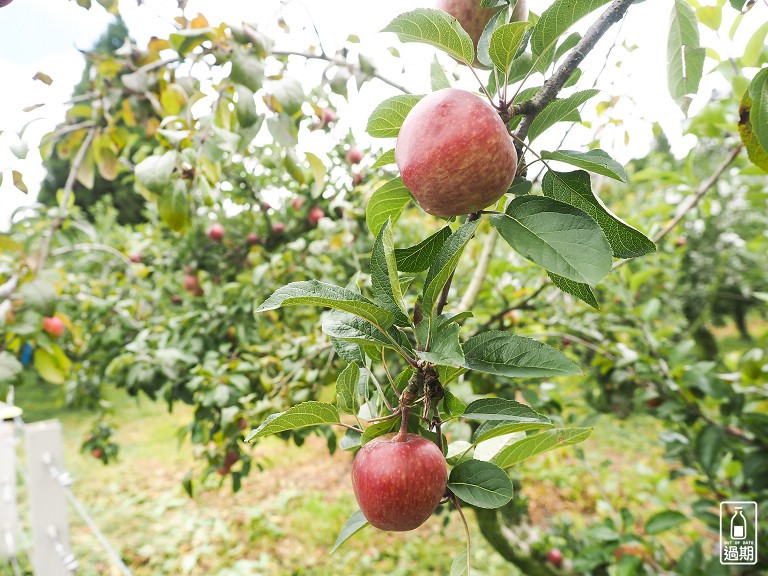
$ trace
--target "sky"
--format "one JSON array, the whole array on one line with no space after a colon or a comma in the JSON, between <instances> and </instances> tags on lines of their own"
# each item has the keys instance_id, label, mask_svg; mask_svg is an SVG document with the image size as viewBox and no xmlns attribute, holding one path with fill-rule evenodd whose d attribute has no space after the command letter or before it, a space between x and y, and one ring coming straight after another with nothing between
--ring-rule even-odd
<instances>
[{"instance_id":1,"label":"sky","mask_svg":"<svg viewBox=\"0 0 768 576\"><path fill-rule=\"evenodd\" d=\"M0 169L4 177L0 189L0 230L6 230L12 210L33 202L44 172L36 148L42 135L52 130L63 118L73 85L79 80L84 63L78 49L88 49L104 31L111 17L95 3L90 12L81 8L72 0L15 0L0 12L0 74L4 81L0 93ZM624 143L624 129L608 128L600 134L601 146L623 163L646 152L651 142L651 121L660 122L678 155L684 155L696 142L682 134L683 115L669 97L666 86L666 39L671 1L649 0L632 6L623 25L611 28L589 58L580 85L587 89L603 66L606 53L615 40L638 48L630 52L616 48L596 85L606 91L606 97L620 96L612 114L621 118L630 137L628 145ZM285 42L300 50L315 41L313 21L328 52L334 52L352 32L362 39L361 50L373 57L380 72L418 93L429 92L429 66L436 49L416 44L401 45L394 35L379 32L394 16L418 6L432 6L432 1L396 0L378 1L326 0L188 0L186 16L202 13L211 21L269 23L264 32L274 31L275 14L284 15L293 32ZM146 0L140 7L136 0L120 0L120 9L136 42L144 45L151 35L166 36L173 28L173 19L178 13L176 0ZM365 145L364 125L369 113L378 102L398 92L377 82L360 93L341 113L343 130L352 129ZM768 7L760 1L746 17L734 42L724 38L709 38L726 53L736 57L753 30L768 20ZM574 149L585 145L594 135L589 129L573 129L565 147ZM715 85L715 78L704 80L691 111L705 102ZM30 191L26 196L13 186L10 169L20 170ZM16 159L9 147L19 145L18 132L30 150L25 160ZM551 0L529 0L530 9L539 13ZM50 87L32 77L40 70L55 80ZM549 141L542 137L541 148L550 149L560 141L557 134ZM600 10L572 28L583 32ZM386 49L395 45L404 58L395 60ZM45 106L25 114L22 108L42 102ZM451 60L440 55L441 62L451 71L455 68ZM465 87L473 89L464 72Z\"/></svg>"}]
</instances>

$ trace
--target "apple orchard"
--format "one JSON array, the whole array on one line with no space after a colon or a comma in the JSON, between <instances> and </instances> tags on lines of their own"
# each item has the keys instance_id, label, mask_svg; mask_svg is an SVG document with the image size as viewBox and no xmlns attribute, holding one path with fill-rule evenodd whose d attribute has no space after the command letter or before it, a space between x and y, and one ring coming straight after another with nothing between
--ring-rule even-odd
<instances>
[{"instance_id":1,"label":"apple orchard","mask_svg":"<svg viewBox=\"0 0 768 576\"><path fill-rule=\"evenodd\" d=\"M379 26L395 60L408 42L429 46L427 61L402 60L403 78L384 73L365 51L366 39L351 34L338 52L325 52L322 29L300 18L319 38L302 49L284 48L295 35L289 1L268 20L245 8L242 21L213 23L181 2L172 33L138 46L120 16L118 0L76 0L80 7L117 16L102 40L84 55L86 68L63 121L37 143L46 171L35 206L15 212L9 233L0 236L0 400L42 385L59 389L71 405L93 409L98 417L79 448L105 465L121 462L120 407L110 402L116 390L168 406L191 406L179 436L190 443L196 459L181 482L189 500L215 489L246 493L269 467L264 451L281 441L307 451L320 438L327 453L350 464L343 484L351 506L314 573L283 566L267 573L529 574L533 575L756 574L768 567L767 549L749 566L723 566L717 548L720 501L756 501L768 519L768 376L766 190L768 163L768 60L766 2L673 0L663 2L664 26L651 32L666 49L666 88L685 135L697 142L685 156L674 155L660 125L652 126L654 143L644 156L622 166L609 146L630 139L624 99L599 79L635 56L621 30L639 25L633 0L552 0L529 7L524 0L440 0L412 8ZM427 532L457 525L462 545L439 544L403 572L364 565L356 538L396 555ZM375 94L364 130L376 143L370 147L339 112L364 94ZM20 190L27 190L23 173L11 167L1 174ZM652 487L634 478L651 453ZM413 73L422 74L423 92L406 87ZM574 130L589 144L565 146ZM383 532L415 531L399 540ZM504 567L493 573L488 554Z\"/></svg>"}]
</instances>

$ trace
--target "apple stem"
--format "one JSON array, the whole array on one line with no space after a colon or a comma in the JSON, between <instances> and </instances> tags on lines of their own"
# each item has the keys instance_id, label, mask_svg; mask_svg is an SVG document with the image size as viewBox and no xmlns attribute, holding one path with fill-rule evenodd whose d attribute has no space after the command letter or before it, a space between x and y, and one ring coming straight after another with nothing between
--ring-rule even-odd
<instances>
[{"instance_id":1,"label":"apple stem","mask_svg":"<svg viewBox=\"0 0 768 576\"><path fill-rule=\"evenodd\" d=\"M402 416L399 432L392 438L392 441L397 442L405 442L407 438L407 431L409 414L410 410L407 406L402 406L400 413Z\"/></svg>"}]
</instances>

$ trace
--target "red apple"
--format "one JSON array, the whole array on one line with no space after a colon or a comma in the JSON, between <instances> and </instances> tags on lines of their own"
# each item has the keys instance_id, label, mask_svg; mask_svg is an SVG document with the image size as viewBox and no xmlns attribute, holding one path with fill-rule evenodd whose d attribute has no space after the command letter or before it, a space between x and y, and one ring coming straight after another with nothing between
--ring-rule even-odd
<instances>
[{"instance_id":1,"label":"red apple","mask_svg":"<svg viewBox=\"0 0 768 576\"><path fill-rule=\"evenodd\" d=\"M142 261L143 257L142 253L138 252L137 252L130 255L129 258L132 263L139 263Z\"/></svg>"},{"instance_id":2,"label":"red apple","mask_svg":"<svg viewBox=\"0 0 768 576\"><path fill-rule=\"evenodd\" d=\"M562 552L558 549L550 549L547 554L547 561L551 564L557 568L561 568L563 561L563 556Z\"/></svg>"},{"instance_id":3,"label":"red apple","mask_svg":"<svg viewBox=\"0 0 768 576\"><path fill-rule=\"evenodd\" d=\"M208 228L207 232L207 236L212 240L217 241L221 241L224 237L225 233L225 229L222 225L218 223L214 223Z\"/></svg>"},{"instance_id":4,"label":"red apple","mask_svg":"<svg viewBox=\"0 0 768 576\"><path fill-rule=\"evenodd\" d=\"M352 146L346 153L346 159L348 163L352 164L356 164L360 163L363 159L363 153L356 147Z\"/></svg>"},{"instance_id":5,"label":"red apple","mask_svg":"<svg viewBox=\"0 0 768 576\"><path fill-rule=\"evenodd\" d=\"M327 125L336 120L336 116L334 112L328 108L323 108L320 113L320 117L324 125Z\"/></svg>"},{"instance_id":6,"label":"red apple","mask_svg":"<svg viewBox=\"0 0 768 576\"><path fill-rule=\"evenodd\" d=\"M681 236L676 239L675 244L678 247L682 247L686 245L686 238L682 236Z\"/></svg>"},{"instance_id":7,"label":"red apple","mask_svg":"<svg viewBox=\"0 0 768 576\"><path fill-rule=\"evenodd\" d=\"M316 206L311 208L308 215L308 220L311 226L316 226L319 220L325 216L324 210Z\"/></svg>"},{"instance_id":8,"label":"red apple","mask_svg":"<svg viewBox=\"0 0 768 576\"><path fill-rule=\"evenodd\" d=\"M497 10L497 9L486 8L480 7L480 0L437 0L435 3L435 8L440 9L455 17L461 26L470 36L476 46L486 25Z\"/></svg>"},{"instance_id":9,"label":"red apple","mask_svg":"<svg viewBox=\"0 0 768 576\"><path fill-rule=\"evenodd\" d=\"M101 459L103 455L103 450L100 448L94 448L92 451L92 456L97 459Z\"/></svg>"},{"instance_id":10,"label":"red apple","mask_svg":"<svg viewBox=\"0 0 768 576\"><path fill-rule=\"evenodd\" d=\"M222 465L217 471L218 475L224 476L228 474L231 470L232 466L240 459L239 453L235 450L229 450L226 454L223 460Z\"/></svg>"},{"instance_id":11,"label":"red apple","mask_svg":"<svg viewBox=\"0 0 768 576\"><path fill-rule=\"evenodd\" d=\"M183 288L188 292L194 296L202 296L203 292L199 282L199 278L194 274L185 274L183 281Z\"/></svg>"},{"instance_id":12,"label":"red apple","mask_svg":"<svg viewBox=\"0 0 768 576\"><path fill-rule=\"evenodd\" d=\"M353 174L352 178L353 186L357 186L363 183L364 179L364 175L362 172L358 172Z\"/></svg>"},{"instance_id":13,"label":"red apple","mask_svg":"<svg viewBox=\"0 0 768 576\"><path fill-rule=\"evenodd\" d=\"M447 217L473 213L495 203L508 189L514 178L517 165L517 155L513 142L497 112L488 102L473 94L459 89L446 88L426 96L411 109L400 130L395 147L396 162L406 186L425 211L436 216Z\"/></svg>"},{"instance_id":14,"label":"red apple","mask_svg":"<svg viewBox=\"0 0 768 576\"><path fill-rule=\"evenodd\" d=\"M173 294L171 297L171 301L174 305L178 305L181 304L182 300L181 299L177 294Z\"/></svg>"},{"instance_id":15,"label":"red apple","mask_svg":"<svg viewBox=\"0 0 768 576\"><path fill-rule=\"evenodd\" d=\"M272 226L272 232L276 234L280 234L284 232L286 228L285 224L281 222L275 222Z\"/></svg>"},{"instance_id":16,"label":"red apple","mask_svg":"<svg viewBox=\"0 0 768 576\"><path fill-rule=\"evenodd\" d=\"M261 243L261 238L258 234L251 232L253 233L249 233L247 237L247 241L249 245L257 245Z\"/></svg>"},{"instance_id":17,"label":"red apple","mask_svg":"<svg viewBox=\"0 0 768 576\"><path fill-rule=\"evenodd\" d=\"M294 197L291 201L291 207L295 210L300 210L304 204L305 200L306 199L302 196L296 196L298 197Z\"/></svg>"},{"instance_id":18,"label":"red apple","mask_svg":"<svg viewBox=\"0 0 768 576\"><path fill-rule=\"evenodd\" d=\"M43 330L47 333L53 338L59 338L63 334L65 330L65 326L63 321L57 316L47 317L43 318L42 326Z\"/></svg>"},{"instance_id":19,"label":"red apple","mask_svg":"<svg viewBox=\"0 0 768 576\"><path fill-rule=\"evenodd\" d=\"M352 480L355 496L364 515L371 525L382 530L393 531L413 530L425 522L432 514L445 494L447 479L446 463L440 450L435 443L421 436L408 433L402 440L394 440L395 434L388 434L375 438L363 446L355 458L352 470Z\"/></svg>"},{"instance_id":20,"label":"red apple","mask_svg":"<svg viewBox=\"0 0 768 576\"><path fill-rule=\"evenodd\" d=\"M0 8L4 7L11 3L14 0L0 0Z\"/></svg>"}]
</instances>

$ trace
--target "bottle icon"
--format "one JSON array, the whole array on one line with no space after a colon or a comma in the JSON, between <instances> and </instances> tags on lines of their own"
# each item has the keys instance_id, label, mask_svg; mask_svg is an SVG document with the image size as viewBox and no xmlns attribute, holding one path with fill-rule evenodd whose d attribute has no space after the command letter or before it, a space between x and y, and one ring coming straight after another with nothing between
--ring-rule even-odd
<instances>
[{"instance_id":1,"label":"bottle icon","mask_svg":"<svg viewBox=\"0 0 768 576\"><path fill-rule=\"evenodd\" d=\"M747 538L747 522L742 512L742 507L735 507L735 511L736 511L731 519L731 538L735 540L742 540Z\"/></svg>"}]
</instances>

